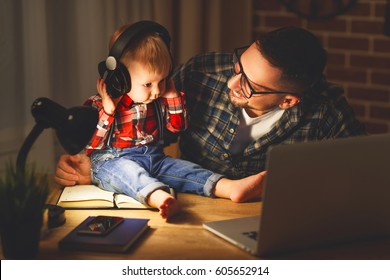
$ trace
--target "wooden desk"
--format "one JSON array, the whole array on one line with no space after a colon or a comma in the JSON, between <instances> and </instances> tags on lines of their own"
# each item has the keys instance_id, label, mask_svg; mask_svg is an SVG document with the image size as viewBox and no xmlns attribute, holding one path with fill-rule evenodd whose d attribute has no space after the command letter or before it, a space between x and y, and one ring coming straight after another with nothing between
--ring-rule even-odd
<instances>
[{"instance_id":1,"label":"wooden desk","mask_svg":"<svg viewBox=\"0 0 390 280\"><path fill-rule=\"evenodd\" d=\"M178 198L184 206L183 212L178 216L174 217L170 223L165 222L159 215L157 211L147 210L66 210L66 223L62 226L51 230L49 236L41 241L39 258L48 259L217 259L221 258L236 259L254 259L252 256L216 237L202 228L202 222L228 218L255 215L260 212L260 202L251 203L239 205L223 199L212 199L189 194L178 194ZM134 244L126 254L72 251L60 251L57 246L58 242L62 238L88 216L96 215L112 215L136 218L148 218L150 229L144 233L140 239Z\"/></svg>"},{"instance_id":2,"label":"wooden desk","mask_svg":"<svg viewBox=\"0 0 390 280\"><path fill-rule=\"evenodd\" d=\"M51 230L49 234L40 243L39 259L152 259L166 259L170 260L185 259L256 259L256 258L204 229L202 223L210 221L248 216L260 214L261 202L256 202L237 204L225 199L213 199L190 194L178 194L178 198L184 206L183 212L168 223L161 219L158 213L150 210L66 210L66 221L65 225ZM149 218L150 229L135 243L127 253L121 254L74 251L59 251L57 242L88 216L113 215L138 218ZM354 244L347 244L279 256L278 259L390 259L390 239ZM51 197L51 202L56 201L56 195Z\"/></svg>"}]
</instances>

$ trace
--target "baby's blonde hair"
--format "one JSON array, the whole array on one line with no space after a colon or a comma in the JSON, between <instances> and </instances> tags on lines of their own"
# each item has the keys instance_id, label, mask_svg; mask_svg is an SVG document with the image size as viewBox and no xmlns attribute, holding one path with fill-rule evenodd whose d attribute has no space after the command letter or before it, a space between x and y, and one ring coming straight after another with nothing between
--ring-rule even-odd
<instances>
[{"instance_id":1,"label":"baby's blonde hair","mask_svg":"<svg viewBox=\"0 0 390 280\"><path fill-rule=\"evenodd\" d=\"M151 32L138 36L132 40L123 53L120 60L128 68L133 60L134 61L146 65L149 71L160 73L168 73L171 69L172 65L172 61L170 52L166 44L159 34L155 32ZM116 30L112 36L109 44L110 48L118 38L123 31L130 26L129 24L122 26Z\"/></svg>"}]
</instances>

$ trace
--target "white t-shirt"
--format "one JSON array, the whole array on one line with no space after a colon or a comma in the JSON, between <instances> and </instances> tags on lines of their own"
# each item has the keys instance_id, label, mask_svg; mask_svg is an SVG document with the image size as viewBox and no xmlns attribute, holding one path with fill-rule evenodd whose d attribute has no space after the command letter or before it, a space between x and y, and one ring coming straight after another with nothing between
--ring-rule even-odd
<instances>
[{"instance_id":1,"label":"white t-shirt","mask_svg":"<svg viewBox=\"0 0 390 280\"><path fill-rule=\"evenodd\" d=\"M240 116L239 115L240 122L237 130L236 135L230 148L230 152L234 155L240 154L249 144L267 133L271 130L276 122L280 119L284 112L284 110L278 107L273 110L263 115L258 117L252 118L246 113L245 109L241 109Z\"/></svg>"}]
</instances>

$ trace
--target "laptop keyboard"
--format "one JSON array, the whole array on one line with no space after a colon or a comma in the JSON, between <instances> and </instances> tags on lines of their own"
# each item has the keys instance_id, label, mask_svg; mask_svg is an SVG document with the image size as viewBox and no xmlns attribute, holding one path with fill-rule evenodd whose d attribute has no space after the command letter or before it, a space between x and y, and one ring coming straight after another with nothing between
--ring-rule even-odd
<instances>
[{"instance_id":1,"label":"laptop keyboard","mask_svg":"<svg viewBox=\"0 0 390 280\"><path fill-rule=\"evenodd\" d=\"M250 231L248 232L243 232L242 234L256 241L257 241L258 233L258 231Z\"/></svg>"}]
</instances>

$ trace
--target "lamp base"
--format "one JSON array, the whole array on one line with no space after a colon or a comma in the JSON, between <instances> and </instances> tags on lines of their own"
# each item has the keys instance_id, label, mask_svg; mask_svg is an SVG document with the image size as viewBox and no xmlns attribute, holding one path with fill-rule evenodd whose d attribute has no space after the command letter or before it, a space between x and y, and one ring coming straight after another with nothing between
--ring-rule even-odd
<instances>
[{"instance_id":1,"label":"lamp base","mask_svg":"<svg viewBox=\"0 0 390 280\"><path fill-rule=\"evenodd\" d=\"M65 211L65 209L57 205L47 204L43 207L46 209L48 209L48 229L50 229L61 226L62 225L66 222Z\"/></svg>"}]
</instances>

